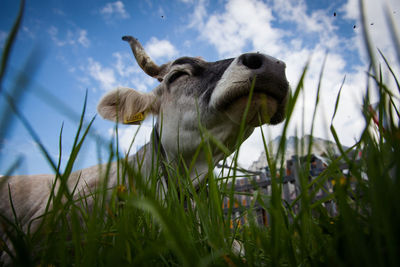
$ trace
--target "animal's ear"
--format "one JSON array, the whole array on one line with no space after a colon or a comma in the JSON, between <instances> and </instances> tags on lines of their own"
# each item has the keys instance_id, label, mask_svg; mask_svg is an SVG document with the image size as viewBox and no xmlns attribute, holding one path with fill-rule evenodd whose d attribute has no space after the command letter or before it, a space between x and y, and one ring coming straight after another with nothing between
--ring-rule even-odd
<instances>
[{"instance_id":1,"label":"animal's ear","mask_svg":"<svg viewBox=\"0 0 400 267\"><path fill-rule=\"evenodd\" d=\"M143 93L127 88L118 88L106 94L100 101L97 107L98 113L105 119L126 124L138 124L145 119L145 116L149 113L158 114L160 103L155 94L153 93Z\"/></svg>"}]
</instances>

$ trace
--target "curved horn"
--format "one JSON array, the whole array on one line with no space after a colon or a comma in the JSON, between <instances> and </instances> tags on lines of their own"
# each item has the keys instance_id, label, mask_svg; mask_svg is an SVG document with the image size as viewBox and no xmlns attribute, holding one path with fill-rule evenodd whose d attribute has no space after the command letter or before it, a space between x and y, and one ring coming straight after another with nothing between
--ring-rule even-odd
<instances>
[{"instance_id":1,"label":"curved horn","mask_svg":"<svg viewBox=\"0 0 400 267\"><path fill-rule=\"evenodd\" d=\"M161 71L161 68L156 64L154 62L147 54L142 46L137 39L131 36L124 36L123 35L122 40L129 42L130 45L133 53L139 65L145 72L146 74L157 79Z\"/></svg>"}]
</instances>

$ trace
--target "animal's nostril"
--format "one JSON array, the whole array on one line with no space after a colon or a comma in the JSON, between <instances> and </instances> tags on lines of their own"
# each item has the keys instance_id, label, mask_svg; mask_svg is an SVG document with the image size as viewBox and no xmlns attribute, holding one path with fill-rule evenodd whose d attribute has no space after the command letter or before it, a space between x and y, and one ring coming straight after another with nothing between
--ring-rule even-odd
<instances>
[{"instance_id":1,"label":"animal's nostril","mask_svg":"<svg viewBox=\"0 0 400 267\"><path fill-rule=\"evenodd\" d=\"M263 62L263 56L258 54L245 54L241 56L241 58L242 64L251 69L258 69L262 66Z\"/></svg>"}]
</instances>

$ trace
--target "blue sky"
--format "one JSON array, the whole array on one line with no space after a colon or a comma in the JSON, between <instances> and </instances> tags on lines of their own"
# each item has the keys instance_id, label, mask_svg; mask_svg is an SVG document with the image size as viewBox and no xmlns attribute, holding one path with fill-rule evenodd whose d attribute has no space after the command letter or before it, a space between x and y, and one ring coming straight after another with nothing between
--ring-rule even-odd
<instances>
[{"instance_id":1,"label":"blue sky","mask_svg":"<svg viewBox=\"0 0 400 267\"><path fill-rule=\"evenodd\" d=\"M306 80L306 89L296 109L296 115L291 130L292 135L301 124L303 113L306 126L311 120L319 72L325 53L329 51L322 88L321 108L318 113L315 135L332 140L325 123L330 121L337 92L345 75L347 80L342 95L342 101L334 124L343 143L351 145L364 125L359 112L362 95L365 91L367 63L361 37L357 0L330 1L326 0L299 1L293 0L262 0L193 1L189 0L163 1L67 1L51 0L45 1L27 1L23 22L10 58L10 66L1 89L9 92L15 83L15 76L30 56L35 55L37 59L34 66L28 71L33 81L24 89L25 94L19 107L56 162L59 154L59 134L63 124L62 159L65 164L77 127L76 114L80 114L86 90L88 94L86 119L90 120L96 113L96 106L100 98L108 91L119 86L134 88L143 91L149 91L157 85L157 81L146 76L137 65L127 44L120 39L124 35L132 35L138 38L157 63L163 63L180 56L200 56L209 61L238 56L243 52L258 51L286 61L288 81L295 87L305 63L311 58L309 73ZM0 174L4 174L19 157L23 164L13 173L48 173L50 169L34 142L17 118L12 117L12 128L0 142ZM366 0L369 31L375 43L392 61L393 66L398 70L382 10L381 1ZM17 14L18 0L3 0L0 4L0 47L3 48L8 33ZM249 166L261 153L261 143L260 130L256 131L243 146L240 161L243 166ZM98 144L103 142L91 136L85 145L75 168L86 167L98 163ZM104 140L111 140L114 124L97 117L93 126L94 132ZM134 151L148 140L151 129L151 118L145 121L134 145ZM119 131L122 151L129 146L136 128L123 126ZM400 1L389 0L390 11L396 24L400 26ZM271 140L280 133L280 127L263 127ZM43 91L53 94L68 108L67 112L55 99L49 99ZM0 111L10 112L2 96L0 102Z\"/></svg>"}]
</instances>

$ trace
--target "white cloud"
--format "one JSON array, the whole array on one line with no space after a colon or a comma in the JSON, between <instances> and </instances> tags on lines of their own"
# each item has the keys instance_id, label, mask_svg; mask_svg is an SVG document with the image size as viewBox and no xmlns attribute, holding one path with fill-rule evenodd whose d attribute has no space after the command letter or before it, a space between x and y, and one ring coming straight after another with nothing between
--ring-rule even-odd
<instances>
[{"instance_id":1,"label":"white cloud","mask_svg":"<svg viewBox=\"0 0 400 267\"><path fill-rule=\"evenodd\" d=\"M204 19L207 15L206 6L205 0L199 0L194 8L194 13L189 16L191 19L188 25L189 29L190 28L196 27L200 29L204 28Z\"/></svg>"},{"instance_id":2,"label":"white cloud","mask_svg":"<svg viewBox=\"0 0 400 267\"><path fill-rule=\"evenodd\" d=\"M155 79L145 74L143 70L139 67L132 53L123 52L125 53L116 52L112 54L116 61L111 65L115 71L117 75L117 79L120 85L126 87L131 87L137 90L145 92L150 90L155 87L156 81Z\"/></svg>"},{"instance_id":3,"label":"white cloud","mask_svg":"<svg viewBox=\"0 0 400 267\"><path fill-rule=\"evenodd\" d=\"M159 40L155 37L153 37L146 43L145 48L146 52L148 53L151 58L155 60L160 59L167 59L167 60L171 59L176 56L178 52L174 46L167 40Z\"/></svg>"},{"instance_id":4,"label":"white cloud","mask_svg":"<svg viewBox=\"0 0 400 267\"><path fill-rule=\"evenodd\" d=\"M116 61L113 65L117 72L121 77L128 77L136 73L140 73L141 71L140 67L134 62L134 56L130 53L125 52L125 53L116 52L112 54Z\"/></svg>"},{"instance_id":5,"label":"white cloud","mask_svg":"<svg viewBox=\"0 0 400 267\"><path fill-rule=\"evenodd\" d=\"M151 91L155 86L156 88L157 83L155 79L147 75L147 74L142 73L139 75L135 75L131 77L130 78L128 83L126 84L132 85L132 88L139 91L146 92Z\"/></svg>"},{"instance_id":6,"label":"white cloud","mask_svg":"<svg viewBox=\"0 0 400 267\"><path fill-rule=\"evenodd\" d=\"M92 58L87 58L87 64L80 67L81 72L87 76L76 77L81 83L90 88L93 81L97 85L92 87L96 88L98 86L103 90L111 90L117 87L126 87L145 92L154 88L157 83L155 79L147 75L137 64L134 57L131 53L123 52L116 52L112 54L114 59L114 63L107 63L106 66L100 62Z\"/></svg>"},{"instance_id":7,"label":"white cloud","mask_svg":"<svg viewBox=\"0 0 400 267\"><path fill-rule=\"evenodd\" d=\"M129 13L125 10L125 7L122 1L118 1L114 2L108 3L100 10L100 12L106 20L115 19L126 19L130 17Z\"/></svg>"},{"instance_id":8,"label":"white cloud","mask_svg":"<svg viewBox=\"0 0 400 267\"><path fill-rule=\"evenodd\" d=\"M273 1L272 7L274 11L278 14L280 20L282 20L296 23L296 29L305 32L315 32L320 33L331 32L334 28L332 23L333 17L329 15L327 10L315 10L310 14L307 6L305 1L289 0L281 0L279 1Z\"/></svg>"},{"instance_id":9,"label":"white cloud","mask_svg":"<svg viewBox=\"0 0 400 267\"><path fill-rule=\"evenodd\" d=\"M29 38L33 39L35 38L35 34L30 28L26 26L22 26L22 30L25 36L29 37Z\"/></svg>"},{"instance_id":10,"label":"white cloud","mask_svg":"<svg viewBox=\"0 0 400 267\"><path fill-rule=\"evenodd\" d=\"M340 10L340 12L344 12L344 18L351 20L358 20L359 18L359 0L348 0L347 3L344 4Z\"/></svg>"},{"instance_id":11,"label":"white cloud","mask_svg":"<svg viewBox=\"0 0 400 267\"><path fill-rule=\"evenodd\" d=\"M334 33L337 28L333 22L335 17L330 14L328 10L317 9L310 12L305 1L289 0L282 0L278 1L274 0L271 7L276 14L276 20L293 23L295 28L284 33L295 39L304 39L316 35L320 45L322 44L326 47L332 49L336 49L339 45L340 38Z\"/></svg>"},{"instance_id":12,"label":"white cloud","mask_svg":"<svg viewBox=\"0 0 400 267\"><path fill-rule=\"evenodd\" d=\"M65 17L66 15L64 11L58 8L53 8L52 10L54 14L58 15L59 16Z\"/></svg>"},{"instance_id":13,"label":"white cloud","mask_svg":"<svg viewBox=\"0 0 400 267\"><path fill-rule=\"evenodd\" d=\"M79 32L79 36L77 40L81 45L85 47L89 47L90 43L89 39L87 37L87 31L85 30L80 30Z\"/></svg>"},{"instance_id":14,"label":"white cloud","mask_svg":"<svg viewBox=\"0 0 400 267\"><path fill-rule=\"evenodd\" d=\"M54 26L51 26L48 30L48 32L50 36L54 43L58 46L64 46L65 44L65 42L61 42L58 38L57 36L58 34L58 28Z\"/></svg>"},{"instance_id":15,"label":"white cloud","mask_svg":"<svg viewBox=\"0 0 400 267\"><path fill-rule=\"evenodd\" d=\"M146 119L139 128L139 126L125 126L127 127L121 126L118 130L118 138L119 146L123 153L125 154L129 151L131 155L135 154L143 145L150 141L150 136L153 128L150 123L149 124L150 119ZM108 132L110 136L115 136L115 132L114 128L110 128ZM133 146L132 144L133 141Z\"/></svg>"},{"instance_id":16,"label":"white cloud","mask_svg":"<svg viewBox=\"0 0 400 267\"><path fill-rule=\"evenodd\" d=\"M161 18L165 19L167 18L166 14L167 14L163 8L161 7L163 6L159 6L157 12L158 14Z\"/></svg>"},{"instance_id":17,"label":"white cloud","mask_svg":"<svg viewBox=\"0 0 400 267\"><path fill-rule=\"evenodd\" d=\"M310 35L317 35L317 38L321 40L321 44L328 48L334 48L338 47L340 38L336 38L334 32L336 28L333 23L332 17L327 14L327 11L320 10L316 10L309 14L306 5L304 1L285 0L279 1L267 1L267 3L257 0L231 0L226 2L225 11L207 16L207 6L205 1L201 1L196 5L188 27L194 27L198 29L202 38L214 45L221 57L235 56L242 51L249 45L255 50L274 55L279 54L288 49L290 49L286 43L285 37L290 37L292 41L297 40L308 39ZM277 22L290 22L295 29L285 30L274 25Z\"/></svg>"},{"instance_id":18,"label":"white cloud","mask_svg":"<svg viewBox=\"0 0 400 267\"><path fill-rule=\"evenodd\" d=\"M110 68L104 67L98 62L93 59L94 58L89 58L88 60L88 64L87 68L89 76L97 82L98 82L103 90L109 90L115 87L116 85L116 79L114 70Z\"/></svg>"},{"instance_id":19,"label":"white cloud","mask_svg":"<svg viewBox=\"0 0 400 267\"><path fill-rule=\"evenodd\" d=\"M57 27L53 26L52 26L48 29L48 33L50 36L55 45L62 47L62 46L71 45L76 45L78 44L86 48L90 46L90 41L87 36L87 30L82 29L78 29L74 31L68 30L67 30L65 38L60 38L59 35L59 31Z\"/></svg>"},{"instance_id":20,"label":"white cloud","mask_svg":"<svg viewBox=\"0 0 400 267\"><path fill-rule=\"evenodd\" d=\"M223 13L215 13L206 17L205 7L200 5L196 7L193 17L194 22L190 25L196 25L200 32L202 37L215 46L220 55L226 57L236 55L242 51L247 44L251 44L255 50L261 50L266 51L272 54L277 53L282 49L279 42L284 32L272 28L271 24L273 19L272 10L263 2L255 0L232 0L227 2Z\"/></svg>"}]
</instances>

